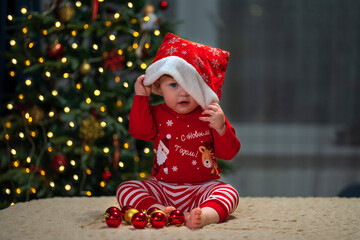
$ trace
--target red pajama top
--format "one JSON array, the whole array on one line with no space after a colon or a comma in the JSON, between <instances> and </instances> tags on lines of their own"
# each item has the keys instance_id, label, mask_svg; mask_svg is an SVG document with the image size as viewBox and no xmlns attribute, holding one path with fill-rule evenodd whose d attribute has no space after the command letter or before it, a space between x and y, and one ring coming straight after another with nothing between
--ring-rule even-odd
<instances>
[{"instance_id":1,"label":"red pajama top","mask_svg":"<svg viewBox=\"0 0 360 240\"><path fill-rule=\"evenodd\" d=\"M153 106L149 105L149 97L137 95L135 95L130 115L129 130L130 134L135 138L148 141L153 141L153 148L155 156L152 171L153 176L158 180L166 182L186 183L201 182L220 178L221 169L218 166L216 158L227 160L231 160L238 152L240 148L240 143L235 134L235 131L226 118L226 130L224 134L220 136L214 129L209 127L207 122L199 120L203 110L200 106L188 114L179 114L173 111L165 104L161 104Z\"/></svg>"}]
</instances>

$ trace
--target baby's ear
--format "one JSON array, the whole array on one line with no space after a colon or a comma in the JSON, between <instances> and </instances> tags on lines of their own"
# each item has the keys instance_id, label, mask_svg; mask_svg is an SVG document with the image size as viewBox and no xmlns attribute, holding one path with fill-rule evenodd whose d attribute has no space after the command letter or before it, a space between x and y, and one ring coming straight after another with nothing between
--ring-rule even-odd
<instances>
[{"instance_id":1,"label":"baby's ear","mask_svg":"<svg viewBox=\"0 0 360 240\"><path fill-rule=\"evenodd\" d=\"M163 93L161 91L160 84L159 80L156 80L153 84L155 87L159 92L159 93Z\"/></svg>"}]
</instances>

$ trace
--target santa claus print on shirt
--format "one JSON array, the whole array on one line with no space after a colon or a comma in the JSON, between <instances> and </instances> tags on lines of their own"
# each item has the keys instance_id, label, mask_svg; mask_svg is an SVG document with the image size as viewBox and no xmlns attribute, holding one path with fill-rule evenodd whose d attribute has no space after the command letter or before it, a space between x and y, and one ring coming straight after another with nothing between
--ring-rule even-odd
<instances>
[{"instance_id":1,"label":"santa claus print on shirt","mask_svg":"<svg viewBox=\"0 0 360 240\"><path fill-rule=\"evenodd\" d=\"M156 160L154 164L155 173L155 177L159 171L162 166L165 174L168 174L168 169L166 163L166 161L170 152L169 147L169 140L171 137L170 133L165 136L167 137L160 140L158 146L156 153Z\"/></svg>"}]
</instances>

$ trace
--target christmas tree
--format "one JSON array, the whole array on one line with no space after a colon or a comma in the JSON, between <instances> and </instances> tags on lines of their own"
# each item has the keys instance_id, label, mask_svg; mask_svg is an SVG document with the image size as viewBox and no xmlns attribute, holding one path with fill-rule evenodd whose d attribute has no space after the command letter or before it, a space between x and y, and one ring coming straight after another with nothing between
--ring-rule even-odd
<instances>
[{"instance_id":1,"label":"christmas tree","mask_svg":"<svg viewBox=\"0 0 360 240\"><path fill-rule=\"evenodd\" d=\"M173 24L163 19L161 15L167 6L167 1L160 1L153 5L148 4L144 1L101 0L61 1L54 0L41 12L33 12L25 8L21 9L21 16L7 15L10 22L8 32L9 52L7 52L9 77L6 81L20 81L15 93L2 108L6 110L6 114L1 118L0 135L0 209L15 203L38 198L57 196L87 196L114 195L117 187L121 182L130 179L143 179L149 177L153 158L151 143L137 140L131 137L128 132L128 116L132 103L134 81L150 64L165 34L170 31Z\"/></svg>"}]
</instances>

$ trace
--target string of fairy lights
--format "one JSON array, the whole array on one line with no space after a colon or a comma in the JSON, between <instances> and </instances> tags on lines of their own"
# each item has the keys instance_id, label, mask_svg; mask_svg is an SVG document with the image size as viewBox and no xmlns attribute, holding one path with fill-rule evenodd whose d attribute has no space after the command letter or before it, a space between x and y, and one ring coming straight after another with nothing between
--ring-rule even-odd
<instances>
[{"instance_id":1,"label":"string of fairy lights","mask_svg":"<svg viewBox=\"0 0 360 240\"><path fill-rule=\"evenodd\" d=\"M16 133L6 133L6 129L12 128L12 118L5 122L3 127L5 130L4 138L6 142L9 154L13 160L11 163L12 167L17 168L25 166L17 155L20 150L13 146L10 146L10 141L14 138L18 138L22 140L28 139L31 144L31 148L28 155L24 159L24 163L28 163L24 169L26 173L31 175L30 180L36 174L43 176L47 175L46 171L39 166L39 163L46 151L50 153L54 151L53 146L49 143L57 134L50 130L46 130L44 124L40 124L40 128L43 133L34 130L30 127L34 122L38 122L36 114L32 114L31 111L26 110L22 115L24 123L24 129ZM24 59L13 57L9 60L13 67L9 72L9 77L14 77L18 74L15 69L20 63L25 68L32 66L34 63L41 64L45 66L47 62L47 56L41 56L37 57L31 56ZM91 64L100 60L96 59L85 59L80 67L79 72L72 72L64 66L60 78L70 80L76 74L88 74L92 68ZM36 187L31 186L31 181L29 181L28 188L24 190L16 186L14 189L6 188L2 190L9 196L13 191L20 196L25 190L27 195L37 193ZM40 103L46 102L48 98L60 98L62 97L58 90L54 88L48 92L38 93L37 100ZM96 88L83 99L84 103L89 105L97 101L96 99L101 96L106 95L100 88ZM35 153L34 139L38 137L44 137L44 145L35 161L35 170L28 166L34 162L33 157ZM38 43L28 37L29 30L29 26L23 26L21 31L25 40L24 49L33 49ZM134 62L130 60L126 61L124 71L131 71L136 67L145 70L148 64L138 58L139 61ZM50 31L62 30L67 26L61 21L56 21L52 26L41 30L42 37L47 37ZM76 51L79 47L80 42L77 42L77 37L81 29L74 29L70 31L71 35L70 42L71 49ZM139 46L139 41L135 41L125 49L116 49L117 56L123 56L126 50L128 52L135 51ZM64 172L69 167L74 167L79 163L74 159L69 159L69 166L65 164L58 166L58 173ZM121 14L117 12L113 14L112 19L105 21L105 26L109 27L121 18ZM121 84L124 89L129 88L130 84L126 81L121 81L119 74L113 77L114 84ZM58 110L52 109L45 113L43 117L54 118L59 114ZM44 67L43 76L45 78L57 77L53 71ZM32 77L25 77L24 81L25 87L31 87L34 83ZM82 124L71 119L67 124L70 129L75 128ZM131 140L125 142L120 146L124 149L128 149L134 146ZM128 33L135 39L141 37L141 32L132 30ZM19 44L14 37L9 40L9 48L14 48ZM25 102L27 98L26 94L21 92L16 96L17 100ZM97 110L104 114L108 111L106 104L100 104ZM27 8L23 8L19 11L30 20L33 14L29 14ZM110 124L103 120L99 120L98 125L100 130L105 128ZM111 146L104 146L102 149L103 154L108 155L112 153ZM5 106L10 112L16 109L15 103L11 101ZM70 138L65 140L64 144L70 148L74 145L74 139ZM82 148L85 153L91 153L91 145L84 143ZM70 114L72 110L71 106L64 106L61 114ZM116 41L118 35L111 33L106 37L112 42ZM93 51L100 51L100 47L98 43L89 44ZM69 60L67 56L62 56L59 60L63 65L67 64ZM72 182L64 184L63 188L67 191L72 190ZM82 90L83 86L82 82L75 82L75 89ZM119 115L116 119L119 124L124 124L124 116ZM79 174L72 175L72 180L76 182L81 181ZM159 29L155 29L152 33L155 37L159 37L161 33ZM120 98L116 102L116 107L122 107L124 103ZM103 74L106 70L101 66L97 68L98 74ZM139 20L135 17L130 19L130 24L137 24ZM86 167L84 176L92 174L92 170ZM55 50L62 46L56 40L53 46ZM52 188L56 187L55 181L49 180L48 184ZM83 5L81 1L76 1L75 6L80 9ZM142 151L146 154L150 154L151 150L146 146ZM126 6L130 9L134 8L134 3L129 1ZM123 169L126 164L122 161L118 161L118 166ZM91 28L91 24L87 23L83 25L83 30ZM150 16L143 16L142 21L146 22L150 20ZM84 190L84 195L91 196L92 192L89 190ZM143 47L148 50L151 46L150 43L146 42ZM139 175L142 179L146 177L146 173L140 171ZM102 188L106 186L106 181L102 180L99 184ZM13 15L8 15L7 18L11 23L14 19ZM134 162L139 162L139 156L134 156ZM99 0L99 4L105 1ZM113 139L117 138L115 133Z\"/></svg>"}]
</instances>

